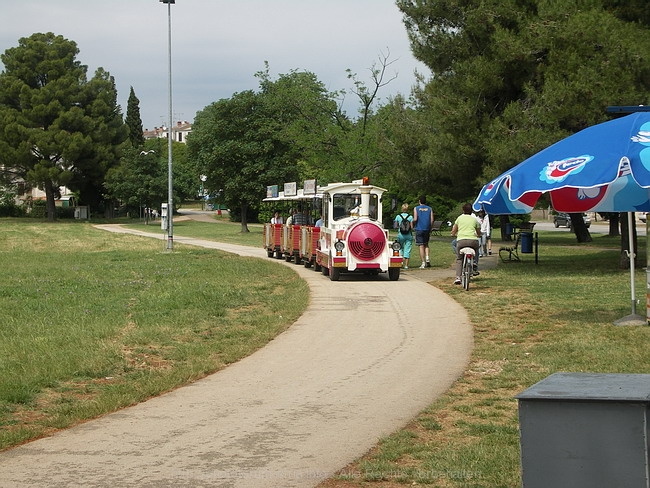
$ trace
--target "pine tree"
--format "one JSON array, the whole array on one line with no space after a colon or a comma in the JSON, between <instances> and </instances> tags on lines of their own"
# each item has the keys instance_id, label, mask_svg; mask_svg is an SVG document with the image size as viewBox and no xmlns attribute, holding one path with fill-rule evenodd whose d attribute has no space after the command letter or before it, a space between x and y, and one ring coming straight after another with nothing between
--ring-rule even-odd
<instances>
[{"instance_id":1,"label":"pine tree","mask_svg":"<svg viewBox=\"0 0 650 488\"><path fill-rule=\"evenodd\" d=\"M113 78L100 67L91 80L87 82L87 67L75 59L79 51L75 42L51 33L37 33L27 38L21 38L17 47L7 49L0 57L6 69L0 75L0 117L4 130L0 132L0 167L11 168L15 175L44 191L46 195L48 219L55 220L55 199L62 185L80 193L80 200L101 197L101 186L107 169L119 160L118 150L126 135Z\"/></svg>"},{"instance_id":2,"label":"pine tree","mask_svg":"<svg viewBox=\"0 0 650 488\"><path fill-rule=\"evenodd\" d=\"M133 87L130 88L130 93L127 104L127 110L125 122L129 132L129 139L134 148L138 148L144 145L143 127L141 117L140 115L139 100L135 94Z\"/></svg>"}]
</instances>

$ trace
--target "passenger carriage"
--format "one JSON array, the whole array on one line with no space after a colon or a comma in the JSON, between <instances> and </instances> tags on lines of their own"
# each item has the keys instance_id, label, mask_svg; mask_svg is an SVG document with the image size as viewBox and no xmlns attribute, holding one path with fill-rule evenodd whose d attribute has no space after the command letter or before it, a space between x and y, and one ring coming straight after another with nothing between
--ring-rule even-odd
<instances>
[{"instance_id":1,"label":"passenger carriage","mask_svg":"<svg viewBox=\"0 0 650 488\"><path fill-rule=\"evenodd\" d=\"M315 253L320 229L313 225L317 218L315 214L321 211L322 202L322 195L318 193L306 193L302 190L298 190L295 194L287 195L281 191L277 196L264 198L263 202L276 202L286 204L304 213L308 213L306 224L295 224L291 225L266 223L264 227L264 247L267 251L268 257L274 257L301 264L308 268L315 264Z\"/></svg>"}]
</instances>

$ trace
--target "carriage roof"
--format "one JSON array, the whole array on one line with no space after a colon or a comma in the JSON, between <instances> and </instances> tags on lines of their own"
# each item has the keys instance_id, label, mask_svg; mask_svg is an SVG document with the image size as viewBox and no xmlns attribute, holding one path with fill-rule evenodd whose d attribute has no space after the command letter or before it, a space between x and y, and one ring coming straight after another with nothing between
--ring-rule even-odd
<instances>
[{"instance_id":1,"label":"carriage roof","mask_svg":"<svg viewBox=\"0 0 650 488\"><path fill-rule=\"evenodd\" d=\"M277 197L268 197L263 199L264 202L293 201L303 201L322 198L324 193L332 194L334 193L357 194L361 194L361 187L370 188L370 193L380 196L388 190L372 185L363 185L362 180L356 180L352 182L339 182L330 184L324 187L318 187L316 193L309 193L305 194L303 189L298 189L296 195L287 195L281 190Z\"/></svg>"},{"instance_id":2,"label":"carriage roof","mask_svg":"<svg viewBox=\"0 0 650 488\"><path fill-rule=\"evenodd\" d=\"M305 194L303 189L297 190L297 195L285 196L284 191L280 191L277 197L268 197L262 200L264 202L290 201L303 201L315 199L322 198L322 192L320 187L316 193L309 193Z\"/></svg>"},{"instance_id":3,"label":"carriage roof","mask_svg":"<svg viewBox=\"0 0 650 488\"><path fill-rule=\"evenodd\" d=\"M319 189L322 193L330 193L328 194L336 193L357 194L361 194L361 187L370 187L370 193L380 196L387 191L386 189L372 185L362 185L361 180L348 183L334 183L326 186Z\"/></svg>"}]
</instances>

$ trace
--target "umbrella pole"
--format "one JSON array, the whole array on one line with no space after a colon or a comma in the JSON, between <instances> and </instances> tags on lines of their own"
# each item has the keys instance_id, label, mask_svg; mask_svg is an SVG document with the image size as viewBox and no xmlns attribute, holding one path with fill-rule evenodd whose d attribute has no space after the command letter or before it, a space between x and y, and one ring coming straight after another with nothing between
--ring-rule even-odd
<instances>
[{"instance_id":1,"label":"umbrella pole","mask_svg":"<svg viewBox=\"0 0 650 488\"><path fill-rule=\"evenodd\" d=\"M631 293L632 315L636 315L636 304L635 281L634 277L635 271L635 255L633 243L633 227L634 223L633 218L633 213L628 211L628 245L629 249L628 253L629 257L630 267Z\"/></svg>"},{"instance_id":2,"label":"umbrella pole","mask_svg":"<svg viewBox=\"0 0 650 488\"><path fill-rule=\"evenodd\" d=\"M613 323L616 325L646 325L646 318L636 314L636 297L634 273L635 273L635 255L633 243L633 230L632 226L634 225L633 214L632 212L628 212L628 246L629 248L628 255L630 263L631 300L632 310L631 314L620 319Z\"/></svg>"}]
</instances>

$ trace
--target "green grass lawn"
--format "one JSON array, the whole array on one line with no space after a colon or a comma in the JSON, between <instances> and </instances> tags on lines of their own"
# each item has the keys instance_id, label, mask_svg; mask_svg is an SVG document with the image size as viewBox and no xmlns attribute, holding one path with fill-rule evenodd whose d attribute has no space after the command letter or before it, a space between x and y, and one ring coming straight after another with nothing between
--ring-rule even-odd
<instances>
[{"instance_id":1,"label":"green grass lawn","mask_svg":"<svg viewBox=\"0 0 650 488\"><path fill-rule=\"evenodd\" d=\"M293 322L306 306L308 289L289 269L265 260L253 260L176 244L173 253L165 253L157 240L106 233L81 223L40 223L0 220L0 263L7 278L0 284L0 312L4 318L0 333L0 446L6 447L147 398L198 378L252 352ZM590 372L650 373L649 326L614 327L613 322L631 312L629 269L619 269L619 238L595 235L592 243L578 245L568 232L540 232L540 263L535 266L532 255L523 255L523 263L500 263L496 269L484 270L467 293L447 280L432 283L453 297L468 311L474 330L475 346L467 369L450 390L403 429L381 440L374 450L323 485L329 487L386 487L422 484L438 487L520 487L519 445L516 394L557 371ZM250 225L250 232L242 235L240 225L221 220L215 224L187 221L175 222L174 235L261 246L262 226ZM453 260L449 236L431 241L433 267L449 267ZM639 313L645 314L646 269L637 269L636 282ZM645 263L645 238L639 238L641 261ZM159 227L134 224L137 228L161 232ZM411 267L420 264L415 250ZM495 241L492 249L497 252L501 242Z\"/></svg>"},{"instance_id":2,"label":"green grass lawn","mask_svg":"<svg viewBox=\"0 0 650 488\"><path fill-rule=\"evenodd\" d=\"M227 253L176 244L173 253L164 252L158 240L101 231L86 223L51 223L1 219L0 224L0 266L3 271L0 294L0 448L4 448L141 401L207 375L253 352L291 325L303 312L308 300L308 286L289 269L265 260L238 257Z\"/></svg>"}]
</instances>

